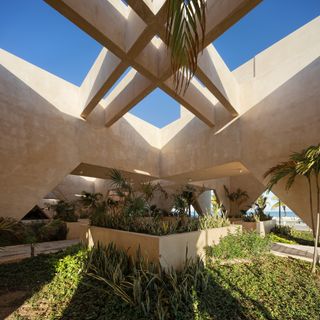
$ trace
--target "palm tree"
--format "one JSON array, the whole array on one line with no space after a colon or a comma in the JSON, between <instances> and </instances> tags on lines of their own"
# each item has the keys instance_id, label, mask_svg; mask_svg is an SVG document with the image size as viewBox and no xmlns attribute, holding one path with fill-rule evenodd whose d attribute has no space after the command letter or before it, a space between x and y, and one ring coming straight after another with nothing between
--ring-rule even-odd
<instances>
[{"instance_id":1,"label":"palm tree","mask_svg":"<svg viewBox=\"0 0 320 320\"><path fill-rule=\"evenodd\" d=\"M312 228L315 239L315 243L312 272L315 272L315 266L317 259L317 246L319 234L319 218L317 218L317 228L315 228L314 221L313 208L312 189L311 178L313 173L316 176L317 192L319 191L320 151L319 152L318 147L312 146L307 149L305 149L300 152L296 152L291 154L288 161L283 162L278 165L271 168L263 175L264 179L270 176L270 179L267 185L269 192L273 186L278 183L281 179L287 178L286 186L286 190L289 190L294 182L296 177L299 175L304 176L307 180L308 184L309 196L309 204ZM319 193L318 193L317 204L317 209L319 213Z\"/></svg>"},{"instance_id":2,"label":"palm tree","mask_svg":"<svg viewBox=\"0 0 320 320\"><path fill-rule=\"evenodd\" d=\"M285 218L286 216L286 207L285 203L281 201L278 197L274 195L271 199L277 201L272 205L271 209L275 209L278 208L279 210L279 225L281 225L281 209L283 209Z\"/></svg>"},{"instance_id":3,"label":"palm tree","mask_svg":"<svg viewBox=\"0 0 320 320\"><path fill-rule=\"evenodd\" d=\"M235 209L236 213L239 213L240 205L250 198L247 192L239 188L235 191L234 192L230 192L228 188L224 185L225 194L231 202L235 204Z\"/></svg>"},{"instance_id":4,"label":"palm tree","mask_svg":"<svg viewBox=\"0 0 320 320\"><path fill-rule=\"evenodd\" d=\"M320 162L320 143L316 146L311 146L304 151L304 160L297 163L297 168L298 172L304 175L308 175L311 183L310 177L313 175L315 177L316 187L316 194L317 192L316 201L316 208L317 212L316 225L315 235L314 252L313 261L312 272L315 272L318 259L318 245L319 239L320 217L320 191L319 184ZM310 195L310 196L312 200L312 195Z\"/></svg>"},{"instance_id":5,"label":"palm tree","mask_svg":"<svg viewBox=\"0 0 320 320\"><path fill-rule=\"evenodd\" d=\"M171 66L174 77L174 80L176 91L186 90L197 69L198 54L204 47L204 41L206 25L206 0L169 0L168 3L167 28L166 41L167 46L170 50L171 58Z\"/></svg>"}]
</instances>

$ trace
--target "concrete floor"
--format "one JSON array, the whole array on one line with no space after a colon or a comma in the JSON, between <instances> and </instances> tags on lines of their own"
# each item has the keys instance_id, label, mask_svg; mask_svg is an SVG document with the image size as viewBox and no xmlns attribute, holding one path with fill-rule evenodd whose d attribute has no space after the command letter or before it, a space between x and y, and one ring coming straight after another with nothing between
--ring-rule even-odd
<instances>
[{"instance_id":1,"label":"concrete floor","mask_svg":"<svg viewBox=\"0 0 320 320\"><path fill-rule=\"evenodd\" d=\"M13 262L21 260L30 257L31 248L29 244L24 244L22 245L8 246L0 248L0 264L3 263ZM66 248L71 246L80 242L79 240L63 240L59 241L55 241L38 243L35 247L35 255L43 253L51 253L66 249Z\"/></svg>"}]
</instances>

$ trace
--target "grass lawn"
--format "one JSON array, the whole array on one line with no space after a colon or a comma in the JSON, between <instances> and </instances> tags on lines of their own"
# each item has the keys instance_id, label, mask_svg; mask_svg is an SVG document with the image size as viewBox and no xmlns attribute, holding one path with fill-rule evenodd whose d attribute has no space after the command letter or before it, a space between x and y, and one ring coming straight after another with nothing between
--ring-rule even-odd
<instances>
[{"instance_id":1,"label":"grass lawn","mask_svg":"<svg viewBox=\"0 0 320 320\"><path fill-rule=\"evenodd\" d=\"M209 275L209 281L207 289L201 293L194 293L194 300L192 304L183 306L178 319L215 319L219 320L250 319L308 319L312 320L319 319L320 311L320 277L310 275L310 264L301 261L267 255L247 263L228 265L222 265L214 264L205 268ZM117 296L108 287L81 273L86 257L86 250L75 247L66 252L31 258L18 263L4 265L0 265L0 320L16 310L8 319L146 319L136 307L127 304Z\"/></svg>"}]
</instances>

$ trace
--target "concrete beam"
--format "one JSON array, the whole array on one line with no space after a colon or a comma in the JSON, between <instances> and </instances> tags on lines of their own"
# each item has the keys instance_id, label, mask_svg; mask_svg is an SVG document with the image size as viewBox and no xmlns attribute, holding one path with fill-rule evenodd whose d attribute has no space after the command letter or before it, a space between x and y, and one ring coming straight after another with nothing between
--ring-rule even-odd
<instances>
[{"instance_id":1,"label":"concrete beam","mask_svg":"<svg viewBox=\"0 0 320 320\"><path fill-rule=\"evenodd\" d=\"M80 91L80 99L82 110L81 117L86 118L104 96L105 92L107 92L127 68L128 64L124 62L117 57L110 51L104 48L103 48L92 67L88 73L81 86Z\"/></svg>"},{"instance_id":2,"label":"concrete beam","mask_svg":"<svg viewBox=\"0 0 320 320\"><path fill-rule=\"evenodd\" d=\"M155 89L155 85L149 80L137 72L136 70L132 69L121 81L105 100L106 104L105 113L105 125L109 127L114 123L132 108L136 104L141 100L148 94Z\"/></svg>"}]
</instances>

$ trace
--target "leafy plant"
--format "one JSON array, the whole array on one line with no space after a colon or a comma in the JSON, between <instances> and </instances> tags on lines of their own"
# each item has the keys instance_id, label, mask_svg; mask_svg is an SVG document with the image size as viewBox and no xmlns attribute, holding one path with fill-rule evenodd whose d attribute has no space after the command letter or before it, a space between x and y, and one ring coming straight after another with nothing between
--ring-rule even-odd
<instances>
[{"instance_id":1,"label":"leafy plant","mask_svg":"<svg viewBox=\"0 0 320 320\"><path fill-rule=\"evenodd\" d=\"M240 258L249 258L256 257L262 254L269 252L271 243L269 237L262 237L255 232L242 232L239 230L234 234L230 234L220 240L219 244L214 245L206 247L206 253L207 257L212 258L219 260L226 260Z\"/></svg>"},{"instance_id":2,"label":"leafy plant","mask_svg":"<svg viewBox=\"0 0 320 320\"><path fill-rule=\"evenodd\" d=\"M40 241L48 241L65 240L68 232L67 226L65 222L58 219L55 219L44 225L40 228L38 237Z\"/></svg>"},{"instance_id":3,"label":"leafy plant","mask_svg":"<svg viewBox=\"0 0 320 320\"><path fill-rule=\"evenodd\" d=\"M92 249L87 267L88 275L106 285L119 297L127 304L139 308L145 316L157 319L177 319L179 315L188 305L192 304L195 292L201 292L207 289L208 281L207 273L201 260L193 261L186 259L185 265L180 272L172 270L163 270L160 265L151 263L145 260L141 255L140 250L138 250L135 257L131 257L127 255L126 251L118 249L111 243L108 247L98 246Z\"/></svg>"},{"instance_id":4,"label":"leafy plant","mask_svg":"<svg viewBox=\"0 0 320 320\"><path fill-rule=\"evenodd\" d=\"M319 260L317 247L319 240L320 218L320 189L319 184L320 162L320 144L317 146L311 146L299 152L295 152L290 155L289 160L281 163L273 167L266 171L263 177L265 178L269 177L268 188L270 192L273 186L286 177L286 189L289 190L293 184L298 175L305 177L307 179L309 192L309 204L312 230L314 234L314 251L312 269L313 274L316 270L316 265ZM315 226L314 219L311 179L314 175L316 182L317 201L316 203L317 215L316 213L317 221Z\"/></svg>"},{"instance_id":5,"label":"leafy plant","mask_svg":"<svg viewBox=\"0 0 320 320\"><path fill-rule=\"evenodd\" d=\"M182 0L168 0L168 6L167 27L166 42L171 54L171 67L173 74L176 91L186 90L197 69L197 65L198 53L204 48L204 42L206 22L206 0L190 0L186 1Z\"/></svg>"},{"instance_id":6,"label":"leafy plant","mask_svg":"<svg viewBox=\"0 0 320 320\"><path fill-rule=\"evenodd\" d=\"M59 219L68 222L75 222L79 219L75 213L75 207L74 203L65 201L64 200L60 200L55 204L49 204L49 208L54 210L55 212L54 219Z\"/></svg>"},{"instance_id":7,"label":"leafy plant","mask_svg":"<svg viewBox=\"0 0 320 320\"><path fill-rule=\"evenodd\" d=\"M234 192L230 192L228 188L224 185L224 187L225 193L227 197L234 205L234 212L232 212L233 215L237 215L239 213L240 209L240 205L244 203L245 201L249 199L249 196L247 192L239 188L235 191Z\"/></svg>"}]
</instances>

